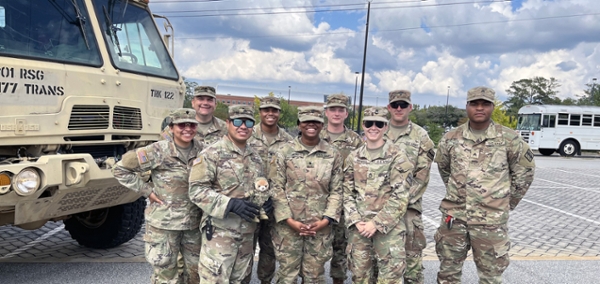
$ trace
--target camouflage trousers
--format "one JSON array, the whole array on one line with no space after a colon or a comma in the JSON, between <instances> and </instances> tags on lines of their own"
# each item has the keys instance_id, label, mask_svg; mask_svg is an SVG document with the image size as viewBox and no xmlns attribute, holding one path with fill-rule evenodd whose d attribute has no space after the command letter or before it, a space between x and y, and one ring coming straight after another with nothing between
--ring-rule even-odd
<instances>
[{"instance_id":1,"label":"camouflage trousers","mask_svg":"<svg viewBox=\"0 0 600 284\"><path fill-rule=\"evenodd\" d=\"M271 232L273 229L273 220L261 220L259 227L255 235L254 244L254 252L256 248L257 241L260 248L259 255L259 259L257 269L257 273L258 279L262 282L269 282L273 279L276 267L276 261ZM241 282L244 284L249 284L251 281L251 273L249 273L247 277ZM248 268L249 270L253 270L253 259L252 259Z\"/></svg>"},{"instance_id":2,"label":"camouflage trousers","mask_svg":"<svg viewBox=\"0 0 600 284\"><path fill-rule=\"evenodd\" d=\"M376 233L372 238L368 238L361 236L356 227L352 225L348 230L348 244L347 251L349 267L352 273L352 283L373 283L372 281L389 284L396 283L403 283L403 277L406 267L405 238L406 232L403 226L399 224L386 234ZM373 276L374 259L378 267L378 274L375 280Z\"/></svg>"},{"instance_id":3,"label":"camouflage trousers","mask_svg":"<svg viewBox=\"0 0 600 284\"><path fill-rule=\"evenodd\" d=\"M282 284L296 283L298 276L301 276L304 284L326 283L324 264L331 259L332 253L332 246L333 236L331 226L327 226L320 231L313 237L305 237L301 236L284 222L275 225L275 230L273 230L273 243L277 260L280 265L275 277L275 283Z\"/></svg>"},{"instance_id":4,"label":"camouflage trousers","mask_svg":"<svg viewBox=\"0 0 600 284\"><path fill-rule=\"evenodd\" d=\"M146 224L146 231L144 237L146 258L152 267L153 273L150 283L162 284L199 283L198 265L200 248L200 233L199 229L187 230L163 230ZM180 252L184 260L183 273L178 273L177 258Z\"/></svg>"},{"instance_id":5,"label":"camouflage trousers","mask_svg":"<svg viewBox=\"0 0 600 284\"><path fill-rule=\"evenodd\" d=\"M333 224L333 233L334 237L332 245L333 247L333 254L331 262L330 271L330 276L335 279L347 279L347 261L346 248L348 243L346 229L344 220L344 216L342 215L339 222L337 224Z\"/></svg>"},{"instance_id":6,"label":"camouflage trousers","mask_svg":"<svg viewBox=\"0 0 600 284\"><path fill-rule=\"evenodd\" d=\"M461 283L462 269L463 264L467 256L468 251L472 248L474 261L476 265L479 278L479 283L502 283L502 274L509 265L509 253L510 243L508 233L508 228L506 224L496 225L468 225L464 222L455 220L453 227L449 230L444 220L446 216L443 216L440 226L434 236L436 243L436 252L440 261L440 270L437 276L438 283L446 284L455 283Z\"/></svg>"},{"instance_id":7,"label":"camouflage trousers","mask_svg":"<svg viewBox=\"0 0 600 284\"><path fill-rule=\"evenodd\" d=\"M249 233L231 237L231 233L227 230L216 227L214 227L213 237L209 242L203 229L202 238L202 246L200 254L200 260L199 271L201 284L218 284L241 283L243 280L252 270L248 268L250 262L254 255L253 248L254 233Z\"/></svg>"},{"instance_id":8,"label":"camouflage trousers","mask_svg":"<svg viewBox=\"0 0 600 284\"><path fill-rule=\"evenodd\" d=\"M424 269L422 255L423 250L426 246L427 241L424 232L424 228L420 212L412 209L408 209L404 217L404 221L406 226L406 266L406 271L404 275L404 281L408 284L424 284L424 279L423 271Z\"/></svg>"}]
</instances>

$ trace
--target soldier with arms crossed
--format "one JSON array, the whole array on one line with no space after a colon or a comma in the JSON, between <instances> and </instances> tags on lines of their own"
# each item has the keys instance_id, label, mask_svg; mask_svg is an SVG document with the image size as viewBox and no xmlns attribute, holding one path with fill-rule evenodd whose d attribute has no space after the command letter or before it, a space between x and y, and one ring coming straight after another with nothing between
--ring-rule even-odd
<instances>
[{"instance_id":1,"label":"soldier with arms crossed","mask_svg":"<svg viewBox=\"0 0 600 284\"><path fill-rule=\"evenodd\" d=\"M327 120L327 124L320 134L320 138L337 148L341 155L343 160L348 156L350 152L354 150L363 144L361 137L353 131L345 127L344 121L348 116L348 104L349 98L342 94L328 95L325 113ZM347 264L346 247L348 242L344 222L343 213L340 222L333 225L334 236L333 245L333 254L331 262L330 274L333 279L333 284L343 284L347 273Z\"/></svg>"},{"instance_id":2,"label":"soldier with arms crossed","mask_svg":"<svg viewBox=\"0 0 600 284\"><path fill-rule=\"evenodd\" d=\"M326 283L324 264L331 259L333 235L331 225L340 218L342 207L342 159L338 151L331 145L318 137L323 125L322 108L312 107L302 107L298 109L299 128L302 135L278 149L277 157L271 162L275 164L270 166L272 181L272 185L275 197L275 229L273 235L273 241L276 257L280 265L276 275L276 283L283 284L295 283L299 274L305 283Z\"/></svg>"},{"instance_id":3,"label":"soldier with arms crossed","mask_svg":"<svg viewBox=\"0 0 600 284\"><path fill-rule=\"evenodd\" d=\"M379 283L403 283L403 276L406 267L405 240L406 229L403 218L406 211L409 199L409 190L412 180L412 173L413 165L398 145L383 139L384 134L388 126L387 116L389 112L384 108L367 108L364 112L363 126L367 143L351 153L344 162L344 209L349 232L348 261L352 276L352 283L369 283L370 280ZM372 276L373 257L377 260L378 270L378 277Z\"/></svg>"},{"instance_id":4,"label":"soldier with arms crossed","mask_svg":"<svg viewBox=\"0 0 600 284\"><path fill-rule=\"evenodd\" d=\"M525 194L533 180L535 167L533 154L529 147L514 130L495 123L490 119L494 109L495 93L492 89L485 87L477 87L468 91L466 108L469 121L444 135L439 144L435 159L442 179L446 187L446 194L440 205L442 220L434 238L436 242L436 252L441 263L437 278L438 283L461 283L462 266L471 247L477 269L480 283L502 283L502 274L509 265L509 257L508 253L510 246L507 224L510 210L514 209Z\"/></svg>"},{"instance_id":5,"label":"soldier with arms crossed","mask_svg":"<svg viewBox=\"0 0 600 284\"><path fill-rule=\"evenodd\" d=\"M168 127L173 135L173 141L163 140L142 148L126 153L113 169L115 178L123 185L137 192L150 199L150 206L145 210L146 230L144 237L146 258L153 268L152 283L199 283L198 266L198 260L200 249L200 234L199 230L200 214L199 208L188 199L188 182L189 166L203 147L194 138L198 122L195 119L195 111L191 109L178 109L171 114L171 121ZM183 257L183 276L179 275L177 267L177 256L180 252ZM145 182L137 173L150 171L153 183Z\"/></svg>"},{"instance_id":6,"label":"soldier with arms crossed","mask_svg":"<svg viewBox=\"0 0 600 284\"><path fill-rule=\"evenodd\" d=\"M235 105L229 107L229 117L227 121L228 134L219 141L205 149L194 162L190 174L190 181L189 194L191 200L203 210L200 228L201 228L202 246L200 254L200 283L206 284L223 283L239 283L251 272L248 268L250 261L253 256L253 242L257 224L252 221L258 215L260 207L245 199L246 193L253 192L255 180L260 177L264 177L262 161L259 155L246 144L251 135L254 124L253 111L251 106ZM268 213L273 211L272 207L263 209Z\"/></svg>"},{"instance_id":7,"label":"soldier with arms crossed","mask_svg":"<svg viewBox=\"0 0 600 284\"><path fill-rule=\"evenodd\" d=\"M254 127L253 134L248 143L262 158L265 173L269 173L270 160L273 158L273 151L285 143L293 140L293 137L287 133L284 129L279 127L278 123L281 111L280 98L268 96L260 98L259 110L260 118L260 124ZM272 241L271 232L273 228L274 221L272 217L270 220L261 220L257 234L258 243L260 247L257 274L259 280L263 283L270 283L275 273L276 263L275 254ZM250 274L242 283L250 283L251 278ZM248 269L253 269L251 264Z\"/></svg>"}]
</instances>

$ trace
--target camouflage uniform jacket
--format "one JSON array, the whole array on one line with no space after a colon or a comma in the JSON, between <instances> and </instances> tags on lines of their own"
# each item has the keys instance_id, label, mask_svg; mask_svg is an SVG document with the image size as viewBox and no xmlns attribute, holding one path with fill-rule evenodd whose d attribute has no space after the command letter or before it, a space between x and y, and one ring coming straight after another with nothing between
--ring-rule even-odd
<instances>
[{"instance_id":1,"label":"camouflage uniform jacket","mask_svg":"<svg viewBox=\"0 0 600 284\"><path fill-rule=\"evenodd\" d=\"M349 129L344 126L344 132L338 138L331 142L331 138L325 126L320 133L320 138L324 140L330 144L336 147L342 156L342 159L345 160L349 153L364 144L362 138L356 133L350 129Z\"/></svg>"},{"instance_id":2,"label":"camouflage uniform jacket","mask_svg":"<svg viewBox=\"0 0 600 284\"><path fill-rule=\"evenodd\" d=\"M153 192L164 204L151 203L146 209L145 216L147 224L157 228L171 230L186 230L198 228L201 212L199 208L191 202L188 196L188 182L189 168L193 160L203 147L195 140L190 153L192 157L188 160L180 155L173 142L163 140L142 148L126 153L113 169L114 176L121 184L147 197ZM146 182L137 174L151 170L152 183Z\"/></svg>"},{"instance_id":3,"label":"camouflage uniform jacket","mask_svg":"<svg viewBox=\"0 0 600 284\"><path fill-rule=\"evenodd\" d=\"M237 236L253 232L256 228L255 223L249 223L233 213L225 214L227 206L231 198L244 198L246 192L253 192L255 179L259 177L264 177L262 161L259 155L248 146L243 153L226 135L221 140L205 149L194 162L190 173L189 188L190 199L203 210L201 228L205 225L208 216L212 217L213 226L229 232Z\"/></svg>"},{"instance_id":4,"label":"camouflage uniform jacket","mask_svg":"<svg viewBox=\"0 0 600 284\"><path fill-rule=\"evenodd\" d=\"M254 127L252 136L247 142L250 147L260 155L263 162L265 174L269 173L269 162L271 159L273 154L272 152L280 146L285 143L293 140L293 137L289 134L283 129L279 128L277 135L270 145L263 133L259 124Z\"/></svg>"},{"instance_id":5,"label":"camouflage uniform jacket","mask_svg":"<svg viewBox=\"0 0 600 284\"><path fill-rule=\"evenodd\" d=\"M344 164L344 207L346 219L346 226L349 227L361 221L373 221L378 231L385 234L395 227L402 219L407 209L410 185L413 181L412 176L413 165L408 159L401 148L387 140L383 147L382 155L375 157L367 158L366 144L349 154Z\"/></svg>"},{"instance_id":6,"label":"camouflage uniform jacket","mask_svg":"<svg viewBox=\"0 0 600 284\"><path fill-rule=\"evenodd\" d=\"M205 148L211 145L220 140L223 136L227 134L227 123L217 117L213 117L213 124L208 129L207 133L201 133L199 128L197 128L197 133L194 139L196 140ZM160 140L166 140L173 141L173 135L170 130L169 125L163 129Z\"/></svg>"},{"instance_id":7,"label":"camouflage uniform jacket","mask_svg":"<svg viewBox=\"0 0 600 284\"><path fill-rule=\"evenodd\" d=\"M270 167L272 173L268 174L272 178L271 183L273 190L275 206L276 223L289 218L305 223L310 223L321 220L324 215L338 221L342 210L342 201L343 191L342 186L343 178L342 167L343 161L337 149L322 139L310 152L300 141L300 136L283 145L277 151L277 155L271 162L276 164Z\"/></svg>"},{"instance_id":8,"label":"camouflage uniform jacket","mask_svg":"<svg viewBox=\"0 0 600 284\"><path fill-rule=\"evenodd\" d=\"M532 152L527 144L519 136L515 131L501 125L497 125L492 122L481 139L477 141L466 123L447 133L440 141L435 160L438 166L441 177L446 186L446 194L440 205L442 213L452 216L469 224L505 224L508 220L510 210L514 209L525 194L533 180L534 176L535 165Z\"/></svg>"},{"instance_id":9,"label":"camouflage uniform jacket","mask_svg":"<svg viewBox=\"0 0 600 284\"><path fill-rule=\"evenodd\" d=\"M429 137L427 132L423 128L416 124L409 122L407 130L399 135L398 137L391 137L389 130L385 135L385 138L392 141L402 149L404 150L411 163L415 165L412 175L414 181L410 189L410 198L408 208L422 212L422 198L430 179L430 170L435 154L433 141Z\"/></svg>"}]
</instances>

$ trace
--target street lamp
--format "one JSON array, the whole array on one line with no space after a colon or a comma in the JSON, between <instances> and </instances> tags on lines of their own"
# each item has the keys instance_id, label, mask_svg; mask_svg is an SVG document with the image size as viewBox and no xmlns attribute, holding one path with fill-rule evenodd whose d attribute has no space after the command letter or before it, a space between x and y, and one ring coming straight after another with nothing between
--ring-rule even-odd
<instances>
[{"instance_id":1,"label":"street lamp","mask_svg":"<svg viewBox=\"0 0 600 284\"><path fill-rule=\"evenodd\" d=\"M354 119L356 116L356 102L357 88L357 84L358 76L359 72L355 72L355 91L353 103L353 107L352 124L352 128L356 127L355 126L354 123Z\"/></svg>"},{"instance_id":2,"label":"street lamp","mask_svg":"<svg viewBox=\"0 0 600 284\"><path fill-rule=\"evenodd\" d=\"M596 103L594 99L594 94L596 82L597 78L594 78L592 79L593 83L591 93L591 98L594 104L596 104Z\"/></svg>"},{"instance_id":3,"label":"street lamp","mask_svg":"<svg viewBox=\"0 0 600 284\"><path fill-rule=\"evenodd\" d=\"M448 86L447 89L447 99L445 111L444 128L448 127L447 122L448 109L449 95L450 86Z\"/></svg>"},{"instance_id":4,"label":"street lamp","mask_svg":"<svg viewBox=\"0 0 600 284\"><path fill-rule=\"evenodd\" d=\"M291 86L288 86L288 105L290 105L290 100L291 90Z\"/></svg>"}]
</instances>

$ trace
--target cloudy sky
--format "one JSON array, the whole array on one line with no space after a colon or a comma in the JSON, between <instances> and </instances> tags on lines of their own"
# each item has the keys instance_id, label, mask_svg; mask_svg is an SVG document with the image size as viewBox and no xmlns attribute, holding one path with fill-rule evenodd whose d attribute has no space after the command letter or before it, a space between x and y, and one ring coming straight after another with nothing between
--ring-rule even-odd
<instances>
[{"instance_id":1,"label":"cloudy sky","mask_svg":"<svg viewBox=\"0 0 600 284\"><path fill-rule=\"evenodd\" d=\"M364 77L364 105L386 105L388 91L405 88L413 93L413 103L424 105L445 105L449 89L450 104L462 107L465 103L466 91L475 86L485 85L494 88L501 100L506 99L506 90L513 81L536 76L555 77L560 82L559 97L566 98L581 94L593 78L600 77L600 7L597 0L515 0L511 1L489 0L372 0ZM360 92L367 13L367 0L151 0L150 5L152 12L168 16L175 29L175 61L183 76L199 83L217 86L217 93L237 95L262 96L272 91L277 95L294 100L323 101L323 94L344 93L353 97L357 78Z\"/></svg>"}]
</instances>

